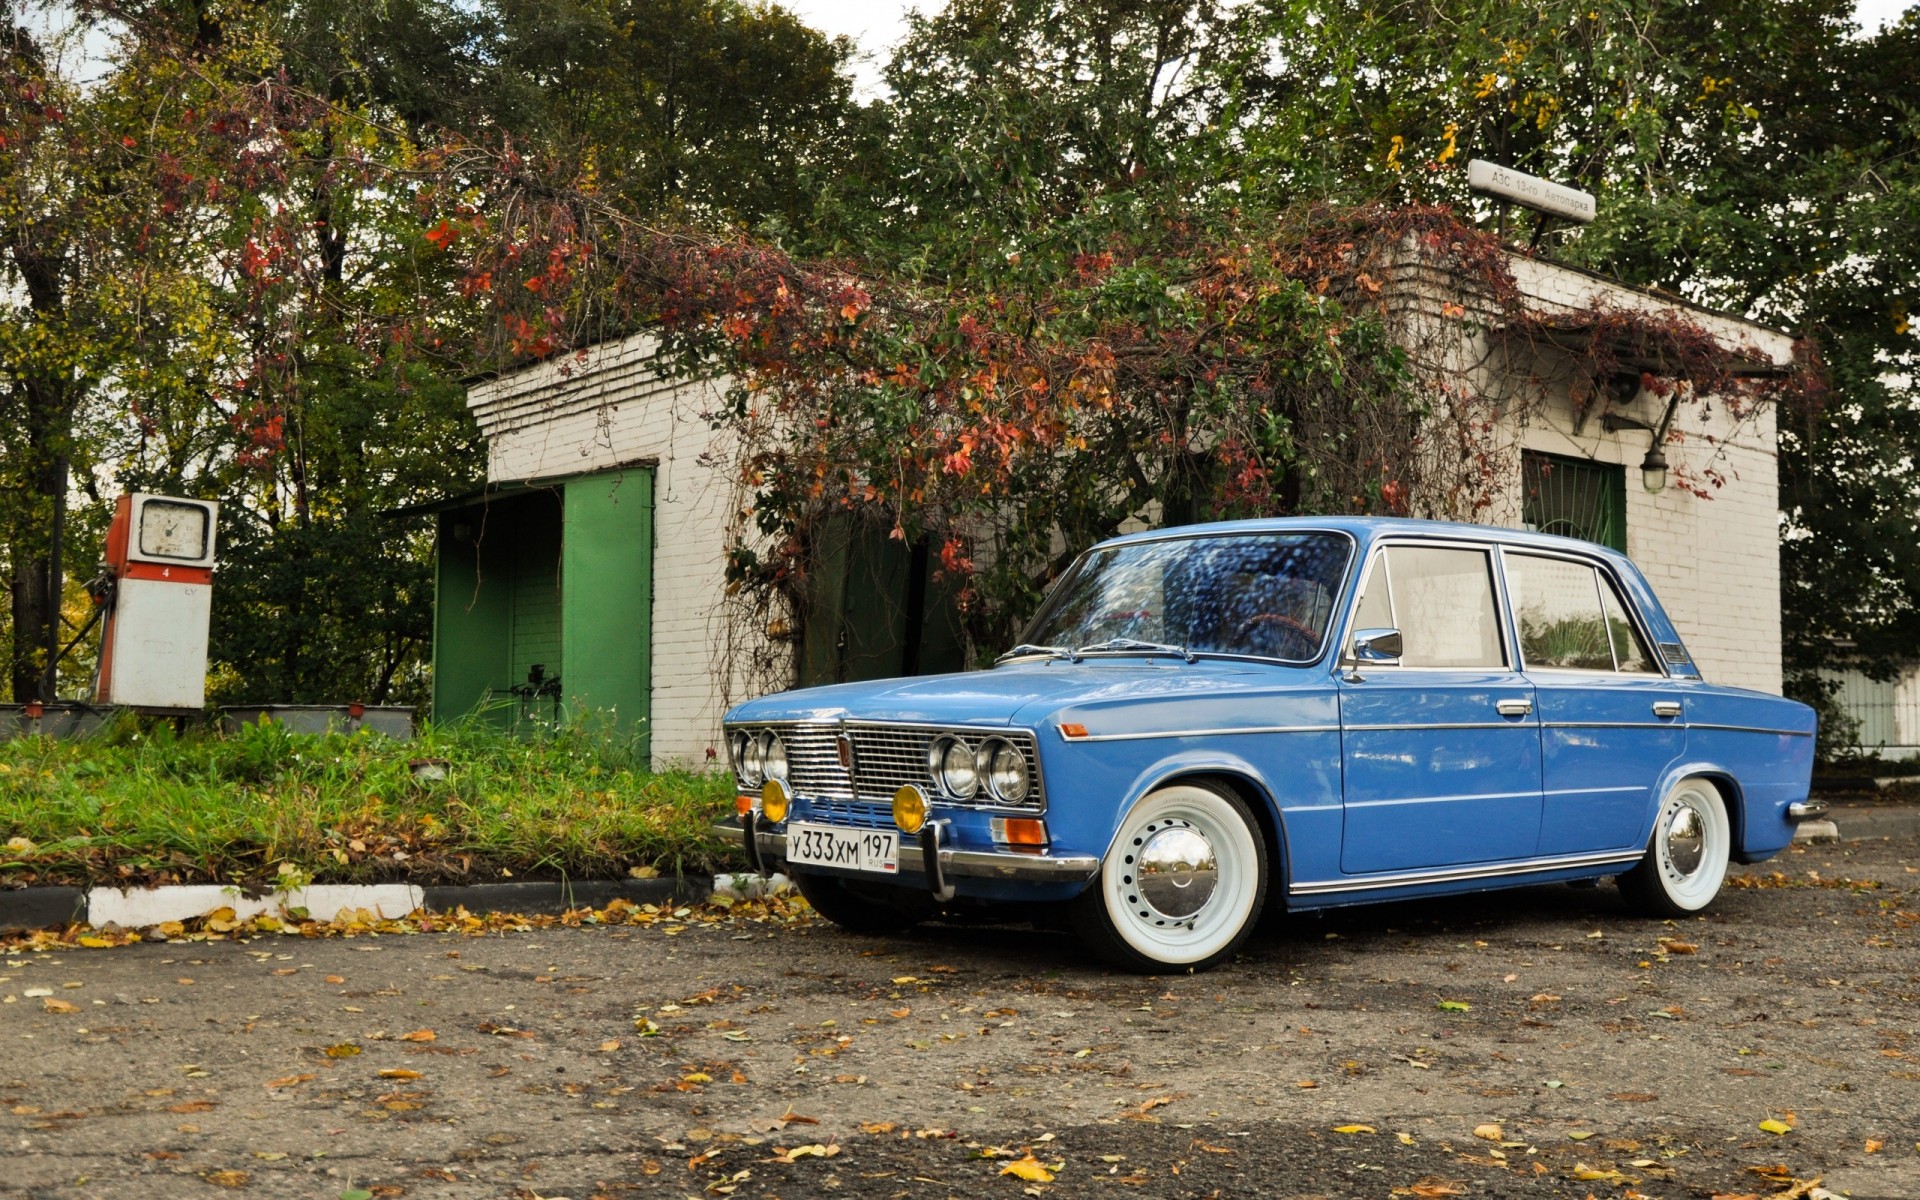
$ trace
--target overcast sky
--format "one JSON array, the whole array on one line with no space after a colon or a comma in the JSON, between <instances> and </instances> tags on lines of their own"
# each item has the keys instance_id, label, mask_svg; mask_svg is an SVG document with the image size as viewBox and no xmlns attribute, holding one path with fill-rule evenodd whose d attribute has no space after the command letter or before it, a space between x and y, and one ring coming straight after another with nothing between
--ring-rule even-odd
<instances>
[{"instance_id":1,"label":"overcast sky","mask_svg":"<svg viewBox=\"0 0 1920 1200\"><path fill-rule=\"evenodd\" d=\"M910 9L939 9L942 0L776 0L815 28L832 35L844 34L855 40L864 58L855 67L860 92L868 97L880 91L879 73L891 47L905 33L905 13ZM1876 31L1914 5L1914 0L1860 0L1856 7L1857 20L1866 31Z\"/></svg>"}]
</instances>

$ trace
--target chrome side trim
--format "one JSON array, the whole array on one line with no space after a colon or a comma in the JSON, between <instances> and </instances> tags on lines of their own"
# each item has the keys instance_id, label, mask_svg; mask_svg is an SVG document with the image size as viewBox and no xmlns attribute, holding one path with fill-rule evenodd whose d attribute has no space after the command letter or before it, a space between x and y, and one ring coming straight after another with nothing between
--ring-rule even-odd
<instances>
[{"instance_id":1,"label":"chrome side trim","mask_svg":"<svg viewBox=\"0 0 1920 1200\"><path fill-rule=\"evenodd\" d=\"M1084 743L1169 738L1203 737L1239 735L1326 732L1339 732L1341 727L1336 724L1322 725L1282 726L1155 731L1071 736L1061 733L1062 740L1072 743Z\"/></svg>"},{"instance_id":2,"label":"chrome side trim","mask_svg":"<svg viewBox=\"0 0 1920 1200\"><path fill-rule=\"evenodd\" d=\"M1565 856L1511 863L1362 876L1345 879L1298 882L1289 887L1290 895L1314 895L1490 878L1524 875L1559 870L1639 861L1645 855L1643 850Z\"/></svg>"},{"instance_id":3,"label":"chrome side trim","mask_svg":"<svg viewBox=\"0 0 1920 1200\"><path fill-rule=\"evenodd\" d=\"M1343 728L1348 732L1451 730L1492 729L1510 729L1534 727L1538 722L1526 720L1506 720L1489 722L1424 723L1348 725Z\"/></svg>"},{"instance_id":4,"label":"chrome side trim","mask_svg":"<svg viewBox=\"0 0 1920 1200\"><path fill-rule=\"evenodd\" d=\"M1813 737L1814 733L1807 731L1791 730L1774 728L1692 722L1688 727L1693 730L1710 730L1799 737Z\"/></svg>"},{"instance_id":5,"label":"chrome side trim","mask_svg":"<svg viewBox=\"0 0 1920 1200\"><path fill-rule=\"evenodd\" d=\"M1686 724L1668 721L1541 721L1542 728L1614 728L1670 730L1687 728Z\"/></svg>"},{"instance_id":6,"label":"chrome side trim","mask_svg":"<svg viewBox=\"0 0 1920 1200\"><path fill-rule=\"evenodd\" d=\"M1091 855L1060 855L943 848L938 849L940 867L947 876L1038 882L1081 882L1092 878L1100 869L1099 857ZM925 866L917 843L903 839L902 851L898 857L900 875L925 876ZM785 861L785 833L760 831L757 840L762 859ZM720 823L711 827L715 835L737 842L744 834L738 824Z\"/></svg>"}]
</instances>

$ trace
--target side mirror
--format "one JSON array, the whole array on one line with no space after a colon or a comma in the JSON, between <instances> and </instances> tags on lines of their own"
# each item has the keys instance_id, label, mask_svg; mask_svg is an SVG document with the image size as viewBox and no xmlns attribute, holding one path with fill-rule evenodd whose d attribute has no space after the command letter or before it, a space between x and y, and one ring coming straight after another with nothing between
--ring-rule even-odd
<instances>
[{"instance_id":1,"label":"side mirror","mask_svg":"<svg viewBox=\"0 0 1920 1200\"><path fill-rule=\"evenodd\" d=\"M1352 647L1352 657L1356 664L1397 664L1403 654L1403 640L1399 630L1390 628L1370 628L1357 631L1353 636Z\"/></svg>"}]
</instances>

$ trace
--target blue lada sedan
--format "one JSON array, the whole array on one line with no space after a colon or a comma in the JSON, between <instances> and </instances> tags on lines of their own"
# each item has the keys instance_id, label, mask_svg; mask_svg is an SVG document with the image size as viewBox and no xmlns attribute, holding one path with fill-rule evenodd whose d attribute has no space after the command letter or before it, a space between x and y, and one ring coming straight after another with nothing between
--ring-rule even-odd
<instances>
[{"instance_id":1,"label":"blue lada sedan","mask_svg":"<svg viewBox=\"0 0 1920 1200\"><path fill-rule=\"evenodd\" d=\"M1484 527L1386 519L1283 519L1201 525L1116 538L1089 549L1057 584L1023 637L991 670L794 690L738 705L725 720L743 813L725 828L762 871L782 863L820 914L856 932L894 932L957 905L1059 903L1089 946L1132 970L1203 969L1231 955L1269 904L1300 909L1613 876L1634 908L1665 917L1698 912L1716 898L1729 863L1763 861L1790 843L1796 822L1818 814L1808 797L1816 717L1796 701L1705 682L1643 576L1625 556L1584 541Z\"/></svg>"}]
</instances>

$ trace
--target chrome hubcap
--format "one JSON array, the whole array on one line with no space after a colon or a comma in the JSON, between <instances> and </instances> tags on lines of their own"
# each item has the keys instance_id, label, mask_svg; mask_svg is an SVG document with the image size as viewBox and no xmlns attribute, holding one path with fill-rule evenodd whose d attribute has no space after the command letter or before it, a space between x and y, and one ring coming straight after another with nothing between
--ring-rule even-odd
<instances>
[{"instance_id":1,"label":"chrome hubcap","mask_svg":"<svg viewBox=\"0 0 1920 1200\"><path fill-rule=\"evenodd\" d=\"M1667 858L1675 872L1684 877L1692 875L1700 866L1704 855L1705 829L1699 813L1690 806L1682 806L1674 812L1667 823L1665 838Z\"/></svg>"},{"instance_id":2,"label":"chrome hubcap","mask_svg":"<svg viewBox=\"0 0 1920 1200\"><path fill-rule=\"evenodd\" d=\"M1134 871L1139 899L1157 915L1167 920L1186 920L1198 914L1212 898L1219 880L1215 851L1209 840L1189 825L1169 825L1151 833L1137 853Z\"/></svg>"}]
</instances>

